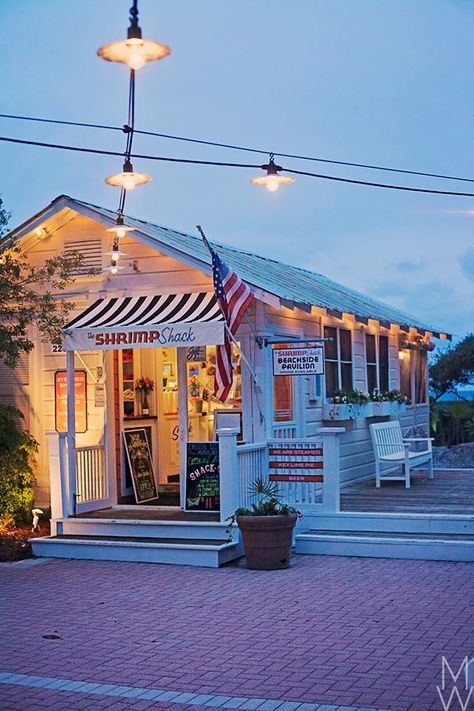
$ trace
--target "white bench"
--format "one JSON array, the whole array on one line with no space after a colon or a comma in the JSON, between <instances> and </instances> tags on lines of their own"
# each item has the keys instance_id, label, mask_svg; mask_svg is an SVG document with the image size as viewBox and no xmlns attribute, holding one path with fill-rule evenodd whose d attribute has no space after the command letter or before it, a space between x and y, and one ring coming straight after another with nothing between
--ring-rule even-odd
<instances>
[{"instance_id":1,"label":"white bench","mask_svg":"<svg viewBox=\"0 0 474 711\"><path fill-rule=\"evenodd\" d=\"M406 488L410 488L410 470L421 464L429 462L429 478L433 480L432 438L403 438L399 421L395 420L386 422L369 425L375 455L376 473L376 487L380 487L382 480L404 480ZM420 451L411 451L411 445L418 442L425 442L427 447Z\"/></svg>"}]
</instances>

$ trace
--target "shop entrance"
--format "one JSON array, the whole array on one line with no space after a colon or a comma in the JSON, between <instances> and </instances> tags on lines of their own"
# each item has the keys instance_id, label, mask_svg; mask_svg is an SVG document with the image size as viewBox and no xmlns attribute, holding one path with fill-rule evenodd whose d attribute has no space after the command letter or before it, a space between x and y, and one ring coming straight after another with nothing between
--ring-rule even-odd
<instances>
[{"instance_id":1,"label":"shop entrance","mask_svg":"<svg viewBox=\"0 0 474 711\"><path fill-rule=\"evenodd\" d=\"M242 389L240 356L236 347L233 352L233 386L225 405L213 398L213 387L216 363L216 346L209 345L186 348L171 347L139 349L135 348L117 351L118 407L118 418L120 422L120 448L119 503L136 504L137 500L131 469L133 465L125 440L135 434L148 444L150 461L159 498L142 503L150 505L181 507L184 503L184 491L187 442L208 442L216 439L216 427L225 426L224 416L230 412L237 414L242 412Z\"/></svg>"}]
</instances>

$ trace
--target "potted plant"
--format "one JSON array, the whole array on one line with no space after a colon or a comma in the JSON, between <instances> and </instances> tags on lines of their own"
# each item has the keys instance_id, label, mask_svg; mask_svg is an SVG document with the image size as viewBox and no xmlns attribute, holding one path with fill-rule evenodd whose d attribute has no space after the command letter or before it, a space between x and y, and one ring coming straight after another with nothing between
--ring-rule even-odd
<instances>
[{"instance_id":1,"label":"potted plant","mask_svg":"<svg viewBox=\"0 0 474 711\"><path fill-rule=\"evenodd\" d=\"M273 570L289 568L293 531L297 520L301 515L295 508L281 502L277 484L265 481L260 477L250 486L250 495L259 497L258 502L252 504L251 508L238 508L230 522L236 521L242 535L248 568L258 570Z\"/></svg>"},{"instance_id":2,"label":"potted plant","mask_svg":"<svg viewBox=\"0 0 474 711\"><path fill-rule=\"evenodd\" d=\"M371 414L371 408L369 412L369 396L358 389L347 391L341 389L335 391L329 402L323 405L323 419L332 421L357 419L361 417L369 417Z\"/></svg>"}]
</instances>

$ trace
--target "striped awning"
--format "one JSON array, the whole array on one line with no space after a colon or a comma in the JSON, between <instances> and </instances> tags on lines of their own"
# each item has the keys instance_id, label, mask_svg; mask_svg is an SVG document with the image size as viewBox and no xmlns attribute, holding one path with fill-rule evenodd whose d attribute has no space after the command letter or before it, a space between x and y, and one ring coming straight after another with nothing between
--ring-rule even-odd
<instances>
[{"instance_id":1,"label":"striped awning","mask_svg":"<svg viewBox=\"0 0 474 711\"><path fill-rule=\"evenodd\" d=\"M214 293L203 292L199 293L163 294L148 296L109 297L97 300L69 323L63 330L63 350L105 350L167 346L192 346L218 344L224 343L224 320Z\"/></svg>"}]
</instances>

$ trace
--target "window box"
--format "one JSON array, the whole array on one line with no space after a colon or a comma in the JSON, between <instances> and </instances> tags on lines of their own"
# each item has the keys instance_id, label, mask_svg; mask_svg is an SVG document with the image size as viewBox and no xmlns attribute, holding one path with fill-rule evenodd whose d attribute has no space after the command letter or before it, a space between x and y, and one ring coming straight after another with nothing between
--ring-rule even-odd
<instances>
[{"instance_id":1,"label":"window box","mask_svg":"<svg viewBox=\"0 0 474 711\"><path fill-rule=\"evenodd\" d=\"M371 403L373 408L373 417L383 417L395 414L398 410L395 413L394 404L398 409L398 403L394 403L389 401L383 401L379 402L375 402Z\"/></svg>"},{"instance_id":2,"label":"window box","mask_svg":"<svg viewBox=\"0 0 474 711\"><path fill-rule=\"evenodd\" d=\"M354 420L365 416L362 412L367 407L354 404L345 404L323 403L323 420L334 421Z\"/></svg>"}]
</instances>

